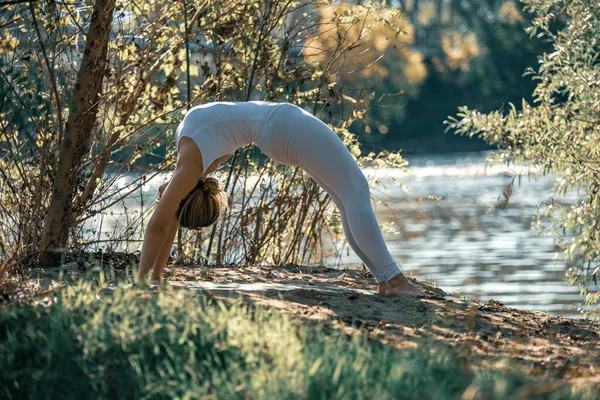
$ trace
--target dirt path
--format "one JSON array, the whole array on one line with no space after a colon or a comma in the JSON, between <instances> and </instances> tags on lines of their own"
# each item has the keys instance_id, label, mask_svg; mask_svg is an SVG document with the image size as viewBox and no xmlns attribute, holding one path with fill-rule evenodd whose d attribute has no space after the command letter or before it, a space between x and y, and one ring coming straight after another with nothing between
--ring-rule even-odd
<instances>
[{"instance_id":1,"label":"dirt path","mask_svg":"<svg viewBox=\"0 0 600 400\"><path fill-rule=\"evenodd\" d=\"M493 300L482 303L449 295L426 284L419 285L434 297L429 299L375 295L375 282L363 272L351 270L343 271L333 269L292 266L282 267L168 267L165 277L172 287L203 291L213 297L229 301L242 298L245 302L273 307L311 321L324 321L326 326L338 327L349 333L363 330L372 338L399 348L416 345L424 342L443 342L457 348L466 363L484 366L506 361L522 367L526 374L544 375L571 381L585 379L586 383L600 383L600 323L551 315L546 313L513 309ZM43 284L52 286L53 271L31 271L30 276Z\"/></svg>"}]
</instances>

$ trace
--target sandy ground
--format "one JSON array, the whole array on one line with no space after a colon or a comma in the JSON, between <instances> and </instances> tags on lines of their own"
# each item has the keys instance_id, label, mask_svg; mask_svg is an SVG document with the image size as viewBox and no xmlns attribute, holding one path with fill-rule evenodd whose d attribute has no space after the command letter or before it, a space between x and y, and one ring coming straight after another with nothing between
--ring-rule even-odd
<instances>
[{"instance_id":1,"label":"sandy ground","mask_svg":"<svg viewBox=\"0 0 600 400\"><path fill-rule=\"evenodd\" d=\"M425 299L387 296L375 294L376 282L363 271L333 269L290 265L285 267L252 266L248 267L227 266L217 267L189 266L169 266L164 275L172 288L202 291L209 296L227 301L244 301L248 303L273 307L302 319L323 322L323 330L334 326L351 334L360 330L372 338L398 348L414 346L424 342L443 342L456 348L466 364L485 366L506 362L522 367L525 373L556 378L556 382L581 381L600 384L600 323L551 315L543 312L516 310L493 300L483 303L450 295L428 284L417 283L433 297ZM29 270L30 284L50 288L57 284L58 270L34 270ZM74 267L63 271L63 275L75 280L82 271Z\"/></svg>"}]
</instances>

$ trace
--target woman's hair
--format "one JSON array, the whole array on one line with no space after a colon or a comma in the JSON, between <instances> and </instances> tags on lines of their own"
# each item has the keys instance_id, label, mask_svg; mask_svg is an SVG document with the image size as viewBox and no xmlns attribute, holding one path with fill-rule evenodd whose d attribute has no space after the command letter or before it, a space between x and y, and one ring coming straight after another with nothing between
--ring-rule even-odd
<instances>
[{"instance_id":1,"label":"woman's hair","mask_svg":"<svg viewBox=\"0 0 600 400\"><path fill-rule=\"evenodd\" d=\"M219 189L218 182L215 178L200 178L196 186L181 202L177 211L176 216L181 226L190 229L197 229L209 226L215 223L221 214L223 209L227 204L227 198L226 193Z\"/></svg>"}]
</instances>

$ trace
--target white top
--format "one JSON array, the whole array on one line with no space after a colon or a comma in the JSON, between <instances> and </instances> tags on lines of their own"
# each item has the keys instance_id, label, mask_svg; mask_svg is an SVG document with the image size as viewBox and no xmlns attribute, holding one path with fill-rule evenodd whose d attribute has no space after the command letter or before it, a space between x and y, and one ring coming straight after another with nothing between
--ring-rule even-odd
<instances>
[{"instance_id":1,"label":"white top","mask_svg":"<svg viewBox=\"0 0 600 400\"><path fill-rule=\"evenodd\" d=\"M183 120L179 125L176 132L176 140L177 148L181 137L188 137L192 139L201 151L204 171L218 158L233 153L239 148L253 142L257 142L273 112L286 103L279 103L263 101L249 101L247 102L213 102L193 107L188 111Z\"/></svg>"}]
</instances>

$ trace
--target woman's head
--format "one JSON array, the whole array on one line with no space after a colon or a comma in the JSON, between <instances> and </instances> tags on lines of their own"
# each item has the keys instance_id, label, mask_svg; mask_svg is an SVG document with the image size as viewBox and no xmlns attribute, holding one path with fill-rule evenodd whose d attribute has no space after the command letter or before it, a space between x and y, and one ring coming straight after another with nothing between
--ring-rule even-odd
<instances>
[{"instance_id":1,"label":"woman's head","mask_svg":"<svg viewBox=\"0 0 600 400\"><path fill-rule=\"evenodd\" d=\"M201 178L196 186L181 202L177 212L176 216L181 226L190 229L197 229L209 226L216 222L226 204L227 197L225 193L219 189L217 180L213 178Z\"/></svg>"}]
</instances>

